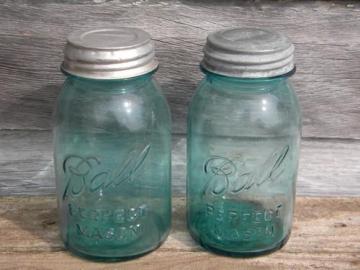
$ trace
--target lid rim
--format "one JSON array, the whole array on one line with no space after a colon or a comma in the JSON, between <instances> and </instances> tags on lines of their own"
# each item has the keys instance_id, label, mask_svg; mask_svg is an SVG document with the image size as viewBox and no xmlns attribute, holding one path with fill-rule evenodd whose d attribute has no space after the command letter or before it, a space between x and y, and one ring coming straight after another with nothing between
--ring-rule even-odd
<instances>
[{"instance_id":1,"label":"lid rim","mask_svg":"<svg viewBox=\"0 0 360 270\"><path fill-rule=\"evenodd\" d=\"M248 78L249 80L256 79L274 79L284 77L290 77L296 73L296 69L297 71L296 65L294 65L293 69L288 72L284 74L274 76L266 77L238 77L227 75L216 73L210 70L208 70L204 68L200 65L200 69L203 73L213 75L219 76L231 79L247 80Z\"/></svg>"},{"instance_id":2,"label":"lid rim","mask_svg":"<svg viewBox=\"0 0 360 270\"><path fill-rule=\"evenodd\" d=\"M66 76L70 75L71 76L75 76L80 78L98 80L118 80L131 79L145 75L151 73L156 72L159 67L158 63L151 68L150 68L146 71L136 73L134 71L132 75L126 75L120 76L122 75L116 75L116 73L120 73L120 71L114 70L112 74L108 72L98 72L100 71L95 72L89 71L85 73L78 72L73 70L70 71L64 67L63 62L60 66L60 69Z\"/></svg>"}]
</instances>

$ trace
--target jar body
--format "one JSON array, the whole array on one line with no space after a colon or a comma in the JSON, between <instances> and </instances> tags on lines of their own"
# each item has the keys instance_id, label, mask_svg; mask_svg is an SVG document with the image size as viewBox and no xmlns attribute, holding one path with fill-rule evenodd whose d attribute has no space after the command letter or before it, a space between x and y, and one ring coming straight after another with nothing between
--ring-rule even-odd
<instances>
[{"instance_id":1,"label":"jar body","mask_svg":"<svg viewBox=\"0 0 360 270\"><path fill-rule=\"evenodd\" d=\"M114 260L136 256L149 252L159 246L165 239L170 229L171 217L171 147L170 118L169 110L165 99L160 92L150 73L133 79L121 80L90 80L69 75L58 98L55 114L54 141L54 154L58 205L60 216L61 235L66 246L74 253L96 259Z\"/></svg>"},{"instance_id":2,"label":"jar body","mask_svg":"<svg viewBox=\"0 0 360 270\"><path fill-rule=\"evenodd\" d=\"M210 250L236 256L250 256L264 254L281 247L287 240L290 233L294 206L295 190L301 132L301 119L297 99L286 77L263 79L238 79L208 73L198 88L190 106L188 118L187 171L187 217L188 227L193 238Z\"/></svg>"}]
</instances>

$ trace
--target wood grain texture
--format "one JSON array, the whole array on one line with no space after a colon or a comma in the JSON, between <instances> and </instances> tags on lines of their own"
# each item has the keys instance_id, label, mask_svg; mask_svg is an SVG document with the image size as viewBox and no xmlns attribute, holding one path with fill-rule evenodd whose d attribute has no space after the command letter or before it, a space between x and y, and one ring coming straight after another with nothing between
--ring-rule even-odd
<instances>
[{"instance_id":1,"label":"wood grain texture","mask_svg":"<svg viewBox=\"0 0 360 270\"><path fill-rule=\"evenodd\" d=\"M360 196L360 141L356 140L319 139L317 140L303 140L297 186L297 192L301 195L334 195ZM52 159L52 139L50 131L0 131L0 195L21 194L50 194L55 192L54 174ZM173 136L172 177L173 192L176 197L185 194L186 164L186 140L183 135Z\"/></svg>"},{"instance_id":2,"label":"wood grain texture","mask_svg":"<svg viewBox=\"0 0 360 270\"><path fill-rule=\"evenodd\" d=\"M289 241L285 247L279 251L269 255L250 259L237 259L218 256L207 252L192 240L186 229L185 218L185 202L184 198L178 198L173 201L173 224L172 231L166 242L157 250L143 257L126 262L106 264L87 261L73 256L63 249L58 233L55 197L1 197L0 202L0 268L6 270L20 269L24 270L63 269L85 269L160 270L195 269L199 270L220 269L226 270L241 269L337 269L360 269L360 198L320 198L298 197L292 234Z\"/></svg>"},{"instance_id":3,"label":"wood grain texture","mask_svg":"<svg viewBox=\"0 0 360 270\"><path fill-rule=\"evenodd\" d=\"M62 60L62 51L66 35L73 30L81 28L107 26L129 26L142 28L150 33L156 42L157 52L161 65L157 75L171 106L174 124L174 133L184 133L187 105L202 75L197 67L202 55L202 47L209 32L226 27L239 26L270 27L288 34L295 43L297 50L297 73L293 80L302 106L305 137L360 138L360 3L348 1L212 1L163 0L143 1L127 0L107 1L103 0L85 1L67 1L63 0L41 1L28 0L16 1L2 1L0 7L0 129L15 129L48 130L51 125L51 114L54 102L63 80L58 67Z\"/></svg>"}]
</instances>

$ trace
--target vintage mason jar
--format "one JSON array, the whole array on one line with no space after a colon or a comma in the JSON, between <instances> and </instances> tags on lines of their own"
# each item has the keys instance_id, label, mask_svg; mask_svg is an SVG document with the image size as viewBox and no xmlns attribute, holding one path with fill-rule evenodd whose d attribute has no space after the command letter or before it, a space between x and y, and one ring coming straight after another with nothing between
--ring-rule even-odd
<instances>
[{"instance_id":1,"label":"vintage mason jar","mask_svg":"<svg viewBox=\"0 0 360 270\"><path fill-rule=\"evenodd\" d=\"M77 254L94 259L115 260L134 257L148 252L158 247L168 235L171 221L171 182L170 178L171 150L170 116L167 103L153 77L158 65L154 55L154 47L149 35L144 31L133 28L119 28L115 29L99 29L72 33L68 36L62 70L67 77L57 101L55 116L54 139L57 194L62 239L68 249Z\"/></svg>"},{"instance_id":2,"label":"vintage mason jar","mask_svg":"<svg viewBox=\"0 0 360 270\"><path fill-rule=\"evenodd\" d=\"M246 28L234 28L216 32L209 35L204 50L204 56L201 67L205 75L192 100L188 116L188 132L187 213L188 227L194 239L210 250L232 256L253 256L267 253L280 248L285 244L290 234L292 223L301 131L301 120L297 98L288 79L295 71L293 54L294 46L286 36L269 30Z\"/></svg>"}]
</instances>

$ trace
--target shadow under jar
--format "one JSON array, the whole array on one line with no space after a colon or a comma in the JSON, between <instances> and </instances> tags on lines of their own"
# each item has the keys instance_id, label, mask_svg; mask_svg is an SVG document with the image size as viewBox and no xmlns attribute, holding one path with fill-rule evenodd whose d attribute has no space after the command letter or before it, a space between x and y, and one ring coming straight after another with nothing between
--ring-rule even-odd
<instances>
[{"instance_id":1,"label":"shadow under jar","mask_svg":"<svg viewBox=\"0 0 360 270\"><path fill-rule=\"evenodd\" d=\"M204 58L201 64L205 77L197 89L190 106L188 117L187 160L187 216L188 228L193 238L209 250L231 256L254 256L268 253L282 247L290 236L294 208L295 188L299 155L299 146L301 134L301 118L297 99L288 79L295 71L293 56L294 47L286 36L267 30L246 28L220 30L209 35L204 50Z\"/></svg>"},{"instance_id":2,"label":"shadow under jar","mask_svg":"<svg viewBox=\"0 0 360 270\"><path fill-rule=\"evenodd\" d=\"M57 101L55 116L54 137L57 195L62 239L69 250L79 255L98 260L118 260L131 258L151 251L159 246L166 238L169 232L171 220L171 143L170 116L167 103L153 77L158 64L154 57L154 48L149 35L142 30L131 28L119 28L117 29L102 29L73 33L68 37L62 69L67 77Z\"/></svg>"}]
</instances>

